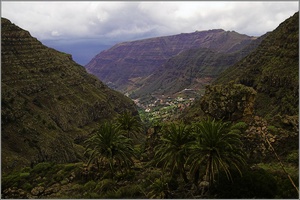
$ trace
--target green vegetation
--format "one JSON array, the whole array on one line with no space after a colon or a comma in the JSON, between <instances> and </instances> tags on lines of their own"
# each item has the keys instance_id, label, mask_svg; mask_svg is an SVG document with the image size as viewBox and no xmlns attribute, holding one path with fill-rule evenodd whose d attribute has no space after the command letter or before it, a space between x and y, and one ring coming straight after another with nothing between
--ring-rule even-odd
<instances>
[{"instance_id":1,"label":"green vegetation","mask_svg":"<svg viewBox=\"0 0 300 200\"><path fill-rule=\"evenodd\" d=\"M128 138L121 134L121 129L118 127L110 123L103 123L93 136L86 141L87 145L86 147L87 149L86 153L89 154L89 158L88 165L92 163L96 163L99 170L100 165L105 167L107 164L110 170L111 178L113 178L115 171L115 165L117 164L118 168L121 169L123 168L128 169L133 163L132 157L134 156L133 146L130 138Z\"/></svg>"},{"instance_id":2,"label":"green vegetation","mask_svg":"<svg viewBox=\"0 0 300 200\"><path fill-rule=\"evenodd\" d=\"M292 16L285 21L286 22L280 24L274 31L267 33L259 46L244 59L234 65L233 65L220 74L213 84L226 84L233 80L238 83L251 87L257 91L257 98L254 106L258 115L263 116L273 116L277 114L297 115L299 111L299 30L299 11Z\"/></svg>"},{"instance_id":3,"label":"green vegetation","mask_svg":"<svg viewBox=\"0 0 300 200\"><path fill-rule=\"evenodd\" d=\"M141 138L141 136L142 128L141 128L139 120L137 116L132 116L131 113L127 110L117 118L117 122L119 126L119 127L125 134L128 138L137 139L138 137Z\"/></svg>"},{"instance_id":4,"label":"green vegetation","mask_svg":"<svg viewBox=\"0 0 300 200\"><path fill-rule=\"evenodd\" d=\"M207 121L202 121L195 125L195 139L190 145L189 149L190 149L188 161L190 164L192 173L195 177L199 177L198 173L200 169L204 166L205 170L204 181L208 182L208 187L213 186L215 179L215 175L219 174L220 171L224 171L228 179L232 180L230 169L236 168L242 175L241 169L240 168L245 166L245 158L246 156L242 148L242 143L240 139L240 135L235 132L230 130L227 123L223 123L222 121L217 121L208 119ZM198 181L196 179L196 184Z\"/></svg>"},{"instance_id":5,"label":"green vegetation","mask_svg":"<svg viewBox=\"0 0 300 200\"><path fill-rule=\"evenodd\" d=\"M272 33L268 34L257 50L225 74L230 75L237 80L226 82L228 78L220 77L220 84L208 86L204 96L191 107L178 121L168 117L178 114L173 110L184 101L182 96L170 99L168 107L160 105L169 97L162 99L150 97L150 101L161 100L152 108L159 107L160 117L140 121L130 101L118 93L110 90L100 82L88 75L77 65L59 65L71 59L68 55L61 54L43 47L35 39L26 39L32 43L24 45L38 47L38 55L51 55L60 58L52 65L36 65L31 69L21 66L16 59L9 60L5 52L3 73L18 76L15 82L8 76L3 76L2 114L3 118L2 136L3 152L1 198L52 198L56 199L69 198L93 199L120 198L213 198L258 198L299 199L299 116L296 104L299 90L294 81L299 79L295 69L298 52L295 33L298 33L298 12ZM15 29L20 34L28 37L29 33L23 31L4 20L4 46L10 50L19 46L5 40L12 35L5 32L6 29ZM30 81L31 73L38 73L36 77L41 77L40 72L45 73L42 80ZM246 74L231 74L232 70L238 72L250 62L251 67L247 67ZM68 80L66 85L59 79L65 79L66 74L76 78ZM51 81L61 83L58 91ZM71 71L74 66L78 71ZM15 83L14 88L8 83ZM25 83L32 83L29 88Z\"/></svg>"},{"instance_id":6,"label":"green vegetation","mask_svg":"<svg viewBox=\"0 0 300 200\"><path fill-rule=\"evenodd\" d=\"M171 125L164 127L163 134L160 139L161 139L161 143L156 146L156 151L155 156L159 165L161 162L163 166L163 170L169 169L172 177L177 177L175 176L180 175L184 180L187 184L188 181L186 173L185 165L188 154L187 147L188 143L192 141L191 132L190 128L183 124L175 125L173 122Z\"/></svg>"},{"instance_id":7,"label":"green vegetation","mask_svg":"<svg viewBox=\"0 0 300 200\"><path fill-rule=\"evenodd\" d=\"M269 163L248 164L247 149L244 148L242 139L249 128L249 124L242 122L232 124L218 120L208 118L192 124L184 124L183 122L163 123L161 129L156 129L156 133L139 144L135 146L130 137L121 127L119 123L121 117L128 118L127 113L112 121L101 124L85 142L86 154L85 161L80 163L57 164L48 162L44 162L2 176L2 197L7 198L119 198L293 198L297 197L297 192L288 179L276 159ZM292 151L284 162L287 171L296 183L298 180L298 167L295 163L296 151ZM150 155L150 144L153 148L155 154L147 161L137 154ZM153 143L147 142L151 139L157 141ZM270 130L275 129L269 125ZM142 127L141 121L138 126Z\"/></svg>"},{"instance_id":8,"label":"green vegetation","mask_svg":"<svg viewBox=\"0 0 300 200\"><path fill-rule=\"evenodd\" d=\"M1 151L2 155L2 169L6 172L12 171L21 167L40 162L51 161L58 163L80 161L84 151L80 145L94 127L106 119L110 120L127 110L137 115L134 103L122 94L109 88L95 77L87 73L84 67L80 66L72 60L70 55L52 49L45 46L35 38L31 37L28 31L23 30L6 19L1 18L1 72L2 76L1 83L1 113L2 125L1 129L2 141L2 147ZM77 144L73 143L75 139Z\"/></svg>"}]
</instances>

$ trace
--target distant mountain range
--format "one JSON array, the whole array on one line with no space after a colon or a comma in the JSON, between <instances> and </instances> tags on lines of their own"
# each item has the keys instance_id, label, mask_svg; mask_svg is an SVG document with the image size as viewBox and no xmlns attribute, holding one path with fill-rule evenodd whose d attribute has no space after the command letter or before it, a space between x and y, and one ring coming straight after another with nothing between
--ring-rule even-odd
<instances>
[{"instance_id":1,"label":"distant mountain range","mask_svg":"<svg viewBox=\"0 0 300 200\"><path fill-rule=\"evenodd\" d=\"M155 92L158 90L164 90L168 91L172 87L172 91L181 89L190 86L192 82L196 84L199 82L198 78L201 78L202 72L214 71L207 76L213 77L225 68L239 60L242 56L235 58L231 57L237 52L242 50L248 45L257 39L255 38L232 31L225 31L221 29L216 30L198 31L191 33L183 33L178 35L166 36L128 42L120 43L107 50L103 51L97 55L85 66L88 72L93 74L110 86L124 93L128 92L131 93L140 88L147 91L151 88L149 92ZM167 86L166 82L177 80L181 76L185 76L183 82L187 81L190 83L179 86ZM202 64L206 67L214 64L213 69L200 69ZM184 65L190 62L194 66L179 66ZM164 72L170 78L165 80ZM193 80L190 79L191 73L194 77ZM172 73L170 73L170 68L174 68ZM185 62L185 60L192 58L192 60ZM204 57L209 53L208 59ZM191 57L187 59L185 55ZM174 57L179 55L179 59ZM177 71L180 67L182 71ZM188 74L181 74L181 72L186 73ZM198 53L202 54L202 58L199 54ZM229 57L226 57L227 53ZM174 61L176 64L174 67Z\"/></svg>"},{"instance_id":2,"label":"distant mountain range","mask_svg":"<svg viewBox=\"0 0 300 200\"><path fill-rule=\"evenodd\" d=\"M242 49L230 53L222 52L217 52L216 50L212 50L208 48L200 48L187 50L171 58L161 67L153 72L153 74L143 80L136 83L141 85L131 96L136 98L148 94L173 94L186 89L192 89L201 93L201 90L204 90L206 85L215 79L220 73L246 56L257 47L265 36L265 35L252 41Z\"/></svg>"},{"instance_id":3,"label":"distant mountain range","mask_svg":"<svg viewBox=\"0 0 300 200\"><path fill-rule=\"evenodd\" d=\"M125 110L130 110L132 113L137 114L134 103L131 100L120 93L110 89L95 77L87 73L85 68L74 62L71 55L63 53L47 47L31 36L29 32L22 29L13 24L7 19L1 18L1 70L2 74L1 87L1 162L3 171L11 170L30 165L28 164L44 161L54 161L58 163L76 161L78 157L82 154L84 150L80 143L84 137L88 135L99 123L113 118Z\"/></svg>"}]
</instances>

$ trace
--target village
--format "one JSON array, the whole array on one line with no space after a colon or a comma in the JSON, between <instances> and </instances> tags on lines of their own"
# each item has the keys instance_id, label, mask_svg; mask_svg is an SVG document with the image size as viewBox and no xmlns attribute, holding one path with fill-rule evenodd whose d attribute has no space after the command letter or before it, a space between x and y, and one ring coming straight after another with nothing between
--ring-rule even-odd
<instances>
[{"instance_id":1,"label":"village","mask_svg":"<svg viewBox=\"0 0 300 200\"><path fill-rule=\"evenodd\" d=\"M173 117L179 115L183 110L192 105L192 104L199 95L195 90L185 89L184 92L179 93L172 95L152 95L147 98L142 98L134 99L135 104L138 106L139 113L141 118L144 122L148 122L155 123L169 120Z\"/></svg>"}]
</instances>

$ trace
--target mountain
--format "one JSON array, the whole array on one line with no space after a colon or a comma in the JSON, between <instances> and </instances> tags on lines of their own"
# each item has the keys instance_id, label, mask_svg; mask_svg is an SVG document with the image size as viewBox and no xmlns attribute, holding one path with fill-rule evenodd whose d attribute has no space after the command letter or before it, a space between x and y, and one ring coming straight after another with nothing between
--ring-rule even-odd
<instances>
[{"instance_id":1,"label":"mountain","mask_svg":"<svg viewBox=\"0 0 300 200\"><path fill-rule=\"evenodd\" d=\"M99 123L113 118L123 111L128 110L137 115L134 103L131 100L120 93L109 88L95 77L87 73L84 67L79 65L72 60L72 56L47 47L31 36L29 32L22 29L13 24L7 19L1 18L1 69L2 73L1 90L1 119L2 171L8 171L42 161L51 161L59 163L78 161L84 149L80 144L85 136L87 136Z\"/></svg>"},{"instance_id":2,"label":"mountain","mask_svg":"<svg viewBox=\"0 0 300 200\"><path fill-rule=\"evenodd\" d=\"M264 39L256 50L240 62L224 71L213 84L224 84L233 81L255 89L258 93L255 108L258 114L263 116L267 115L272 116L277 114L298 115L299 101L299 11L286 20L282 23Z\"/></svg>"},{"instance_id":3,"label":"mountain","mask_svg":"<svg viewBox=\"0 0 300 200\"><path fill-rule=\"evenodd\" d=\"M244 148L250 163L259 165L266 162L270 166L282 166L270 173L275 177L282 173L281 171L283 167L287 168L293 164L289 158L294 155L296 161L294 166L296 171L299 171L299 60L299 12L298 12L283 22L274 30L267 35L256 49L242 60L227 69L210 85L206 86L205 94L183 113L179 119L190 123L194 121L198 122L207 117L215 118L219 120L230 121L235 126L243 127L238 134L241 136ZM298 189L293 189L296 196L299 196ZM298 180L298 172L294 178L289 180Z\"/></svg>"},{"instance_id":4,"label":"mountain","mask_svg":"<svg viewBox=\"0 0 300 200\"><path fill-rule=\"evenodd\" d=\"M299 116L299 50L299 11L283 22L274 30L267 34L256 49L242 60L230 67L220 74L216 80L208 87L203 97L194 104L190 109L185 112L184 116L190 120L196 117L203 116L205 113L218 118L228 118L228 112L219 116L220 110L229 110L225 105L230 105L232 112L238 111L240 113L239 106L247 99L240 95L235 97L232 102L232 94L240 93L242 90L249 91L249 94L253 94L250 101L251 109L253 104L253 115L256 115L277 121L281 118L286 127L289 120L285 116ZM255 92L255 100L253 101L253 96ZM249 110L250 107L245 109Z\"/></svg>"},{"instance_id":5,"label":"mountain","mask_svg":"<svg viewBox=\"0 0 300 200\"><path fill-rule=\"evenodd\" d=\"M265 36L265 35L252 41L242 49L232 53L218 52L216 50L212 50L208 48L200 48L187 50L170 59L160 68L154 71L152 75L137 83L139 85L143 85L136 90L132 96L136 98L148 94L173 94L186 89L192 89L198 91L204 90L206 85L215 79L220 73L246 56L257 47Z\"/></svg>"},{"instance_id":6,"label":"mountain","mask_svg":"<svg viewBox=\"0 0 300 200\"><path fill-rule=\"evenodd\" d=\"M88 72L95 75L109 85L113 86L118 90L124 92L132 91L138 87L139 81L153 74L154 71L162 67L163 64L171 58L187 50L203 48L209 49L218 53L231 53L240 50L256 38L240 34L233 31L225 31L217 28L216 30L198 31L191 33L184 33L177 35L167 36L128 42L120 43L105 51L103 51L97 55L85 66Z\"/></svg>"}]
</instances>

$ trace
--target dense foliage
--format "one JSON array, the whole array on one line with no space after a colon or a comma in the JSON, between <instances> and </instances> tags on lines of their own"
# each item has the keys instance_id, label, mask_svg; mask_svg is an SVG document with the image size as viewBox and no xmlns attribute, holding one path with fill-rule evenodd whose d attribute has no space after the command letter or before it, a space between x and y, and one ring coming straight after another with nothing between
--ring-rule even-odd
<instances>
[{"instance_id":1,"label":"dense foliage","mask_svg":"<svg viewBox=\"0 0 300 200\"><path fill-rule=\"evenodd\" d=\"M133 142L128 132L121 127L119 122L131 116L124 114L114 120L100 125L85 142L86 146L86 155L81 163L60 164L50 163L42 163L4 175L2 181L2 198L9 198L275 198L295 198L297 193L278 165L277 171L270 170L265 164L249 164L248 153L244 146L243 138L247 124L243 122L232 124L218 120L208 118L192 124L176 123L166 123L160 124L160 128L149 128L147 140L143 140L138 144ZM296 183L298 174L292 153L284 164L291 166L287 169ZM150 146L155 154L151 154ZM138 125L142 128L142 121ZM143 158L148 156L148 160Z\"/></svg>"}]
</instances>

